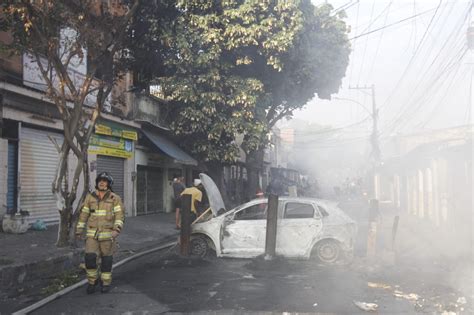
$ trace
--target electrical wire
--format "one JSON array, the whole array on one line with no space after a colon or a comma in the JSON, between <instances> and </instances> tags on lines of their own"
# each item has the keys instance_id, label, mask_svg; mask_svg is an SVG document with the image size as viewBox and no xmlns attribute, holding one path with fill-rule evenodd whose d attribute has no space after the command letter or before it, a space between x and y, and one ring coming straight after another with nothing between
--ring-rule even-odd
<instances>
[{"instance_id":1,"label":"electrical wire","mask_svg":"<svg viewBox=\"0 0 474 315\"><path fill-rule=\"evenodd\" d=\"M381 34L378 41L376 50L374 58L372 58L372 64L371 64L369 72L367 76L367 81L368 81L372 74L374 69L375 63L377 59L379 52L382 40L385 32L384 33L384 28L381 32ZM385 11L386 10L387 12L385 16L384 25L384 27L387 23L388 18L390 11L390 9L393 3L393 0L391 0L387 6L384 10Z\"/></svg>"},{"instance_id":2,"label":"electrical wire","mask_svg":"<svg viewBox=\"0 0 474 315\"><path fill-rule=\"evenodd\" d=\"M462 59L464 57L467 50L465 46L441 69L433 80L433 82L429 82L426 89L420 93L419 97L414 99L414 96L406 103L405 110L402 114L398 116L389 128L390 130L390 134L394 132L396 129L400 129L407 125L407 123L411 120L415 118L415 113L419 111L423 106L423 105L429 97L432 97L432 93L437 91L439 89L439 85L444 83L443 79L453 71L454 67L459 66Z\"/></svg>"},{"instance_id":3,"label":"electrical wire","mask_svg":"<svg viewBox=\"0 0 474 315\"><path fill-rule=\"evenodd\" d=\"M357 82L357 85L359 85L362 72L364 68L365 58L368 44L369 38L370 37L366 37L366 39L363 52L361 66L360 64L360 69ZM371 23L373 16L375 5L375 0L373 0L370 17L369 19L369 23ZM369 25L369 29L370 31L370 27Z\"/></svg>"},{"instance_id":4,"label":"electrical wire","mask_svg":"<svg viewBox=\"0 0 474 315\"><path fill-rule=\"evenodd\" d=\"M465 54L464 43L464 38L461 30L467 16L466 14L465 19L460 19L460 23L453 29L447 41L446 40L436 56L431 62L427 69L421 76L422 78L429 77L429 71L432 69L437 69L441 68L446 70L445 66L441 66L436 67L435 62L439 59L441 55L444 51L448 51L448 53L457 52L461 55ZM407 110L411 104L409 101L404 101L405 106L402 106L394 121L390 124L393 126L388 129L394 129L394 127L404 115L404 112L406 117ZM415 90L409 95L413 96L420 87L423 80L419 80L415 87ZM448 60L447 65L451 63L452 59L456 61L458 55L454 55L453 59L445 58L445 60ZM457 47L460 43L462 48L455 48L454 43L458 40ZM429 83L428 86L434 86L434 83ZM423 58L424 61L427 62L429 58ZM425 95L430 95L425 90ZM384 105L388 104L388 99L384 104ZM444 71L439 72L443 74ZM439 80L439 74L437 76ZM392 93L393 96L393 90Z\"/></svg>"},{"instance_id":5,"label":"electrical wire","mask_svg":"<svg viewBox=\"0 0 474 315\"><path fill-rule=\"evenodd\" d=\"M350 64L349 78L349 82L352 82L352 76L355 63L353 60ZM357 4L356 22L356 28L358 28L359 19L360 3L361 2L357 2L358 6ZM353 48L352 52L352 56L355 60L356 42L356 41L355 38L352 44Z\"/></svg>"},{"instance_id":6,"label":"electrical wire","mask_svg":"<svg viewBox=\"0 0 474 315\"><path fill-rule=\"evenodd\" d=\"M452 77L448 85L443 94L439 97L437 102L429 114L425 116L425 119L419 125L414 128L419 129L423 129L439 114L441 106L445 104L445 100L450 93L454 94L462 87L462 82L465 82L464 77L469 71L469 69L464 68L464 71L460 71L462 67L461 63L459 63L457 68ZM455 90L452 90L454 86ZM459 72L461 75L458 76Z\"/></svg>"},{"instance_id":7,"label":"electrical wire","mask_svg":"<svg viewBox=\"0 0 474 315\"><path fill-rule=\"evenodd\" d=\"M413 19L433 11L434 9L429 9L418 14L402 19L390 24L365 33L362 33L351 38L348 40L354 40L364 36L370 35L371 34L382 30L402 23Z\"/></svg>"},{"instance_id":8,"label":"electrical wire","mask_svg":"<svg viewBox=\"0 0 474 315\"><path fill-rule=\"evenodd\" d=\"M435 63L444 51L452 52L458 50L454 48L452 39L456 39L459 31L462 26L463 21L460 21L459 25L453 29L447 41L446 40L436 56L421 77L421 78L430 77L428 72L432 69L438 69L434 65ZM404 72L389 96L380 108L384 108L386 106L391 102L393 97L396 93L395 92L399 89L402 82L404 78L407 74L410 68L411 64L410 62L406 67ZM394 116L398 118L393 119L396 121L406 111L410 104L406 101L403 101L404 106L400 107L398 114ZM414 91L409 95L413 96L420 86L423 80L418 80ZM422 56L422 61L423 66L421 68L423 69L424 66L429 60L428 56ZM413 62L415 56L412 56L411 62ZM427 51L431 51L435 48L431 48ZM452 6L448 16L451 12L453 7ZM448 43L452 45L448 47ZM420 71L416 72L420 74ZM445 25L445 23L442 24Z\"/></svg>"}]
</instances>

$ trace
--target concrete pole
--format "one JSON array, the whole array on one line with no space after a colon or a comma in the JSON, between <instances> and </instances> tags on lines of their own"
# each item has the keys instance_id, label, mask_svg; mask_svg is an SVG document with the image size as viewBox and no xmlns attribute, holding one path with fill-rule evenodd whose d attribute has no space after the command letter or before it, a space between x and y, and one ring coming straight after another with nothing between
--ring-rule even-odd
<instances>
[{"instance_id":1,"label":"concrete pole","mask_svg":"<svg viewBox=\"0 0 474 315\"><path fill-rule=\"evenodd\" d=\"M266 229L265 255L265 260L271 260L275 257L276 249L277 222L278 208L278 195L270 194L268 198L267 222Z\"/></svg>"},{"instance_id":2,"label":"concrete pole","mask_svg":"<svg viewBox=\"0 0 474 315\"><path fill-rule=\"evenodd\" d=\"M191 229L191 202L192 200L191 195L181 195L181 221L180 244L180 251L181 255L185 256L189 256L189 248Z\"/></svg>"}]
</instances>

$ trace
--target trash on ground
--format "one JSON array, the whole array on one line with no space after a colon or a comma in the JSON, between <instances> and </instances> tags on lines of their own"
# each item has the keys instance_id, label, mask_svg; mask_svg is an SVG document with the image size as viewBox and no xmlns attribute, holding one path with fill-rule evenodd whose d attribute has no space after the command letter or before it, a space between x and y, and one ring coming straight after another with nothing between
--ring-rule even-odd
<instances>
[{"instance_id":1,"label":"trash on ground","mask_svg":"<svg viewBox=\"0 0 474 315\"><path fill-rule=\"evenodd\" d=\"M32 224L31 229L34 230L39 231L43 231L47 230L47 227L44 221L40 219L38 219Z\"/></svg>"},{"instance_id":2,"label":"trash on ground","mask_svg":"<svg viewBox=\"0 0 474 315\"><path fill-rule=\"evenodd\" d=\"M361 310L368 311L377 311L378 305L374 303L370 303L357 301L353 301L355 305L361 309Z\"/></svg>"},{"instance_id":3,"label":"trash on ground","mask_svg":"<svg viewBox=\"0 0 474 315\"><path fill-rule=\"evenodd\" d=\"M466 304L467 302L466 298L464 297L460 297L457 299L457 303L460 304Z\"/></svg>"},{"instance_id":4,"label":"trash on ground","mask_svg":"<svg viewBox=\"0 0 474 315\"><path fill-rule=\"evenodd\" d=\"M319 304L317 303L315 303L314 302L313 307L315 307Z\"/></svg>"},{"instance_id":5,"label":"trash on ground","mask_svg":"<svg viewBox=\"0 0 474 315\"><path fill-rule=\"evenodd\" d=\"M391 286L386 284L380 283L368 282L368 287L374 288L391 289Z\"/></svg>"},{"instance_id":6,"label":"trash on ground","mask_svg":"<svg viewBox=\"0 0 474 315\"><path fill-rule=\"evenodd\" d=\"M417 301L419 299L419 295L418 295L414 293L406 294L401 291L397 290L395 290L393 294L395 297L402 298L413 301Z\"/></svg>"}]
</instances>

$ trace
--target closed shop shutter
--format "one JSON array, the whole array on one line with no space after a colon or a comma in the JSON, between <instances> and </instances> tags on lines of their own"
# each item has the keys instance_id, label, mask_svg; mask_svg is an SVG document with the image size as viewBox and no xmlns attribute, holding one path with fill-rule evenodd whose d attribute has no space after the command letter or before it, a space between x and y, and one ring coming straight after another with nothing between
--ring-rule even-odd
<instances>
[{"instance_id":1,"label":"closed shop shutter","mask_svg":"<svg viewBox=\"0 0 474 315\"><path fill-rule=\"evenodd\" d=\"M124 196L124 159L120 158L100 155L97 155L97 174L100 174L102 172L108 172L112 176L114 180L113 187L113 191L121 197L123 202Z\"/></svg>"},{"instance_id":2,"label":"closed shop shutter","mask_svg":"<svg viewBox=\"0 0 474 315\"><path fill-rule=\"evenodd\" d=\"M53 137L60 145L64 137L58 133L27 128L21 128L20 145L20 208L30 212L30 221L34 222L37 219L42 219L48 223L59 222L59 214L57 208L56 199L52 193L51 186L54 179L58 161L58 153L55 146L48 136Z\"/></svg>"},{"instance_id":3,"label":"closed shop shutter","mask_svg":"<svg viewBox=\"0 0 474 315\"><path fill-rule=\"evenodd\" d=\"M7 213L12 213L16 207L17 202L16 198L17 194L16 195L17 181L17 142L8 142L8 163L7 186Z\"/></svg>"}]
</instances>

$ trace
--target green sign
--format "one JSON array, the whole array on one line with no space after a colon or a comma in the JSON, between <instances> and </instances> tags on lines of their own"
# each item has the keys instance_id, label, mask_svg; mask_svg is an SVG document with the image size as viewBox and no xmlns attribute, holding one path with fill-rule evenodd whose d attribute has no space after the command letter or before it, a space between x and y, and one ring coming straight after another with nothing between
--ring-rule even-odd
<instances>
[{"instance_id":1,"label":"green sign","mask_svg":"<svg viewBox=\"0 0 474 315\"><path fill-rule=\"evenodd\" d=\"M98 122L95 127L95 133L98 134L102 135L113 136L126 139L134 140L134 141L138 140L138 136L137 132L131 129L126 129L118 125L113 124L108 122L107 123L103 122Z\"/></svg>"},{"instance_id":2,"label":"green sign","mask_svg":"<svg viewBox=\"0 0 474 315\"><path fill-rule=\"evenodd\" d=\"M92 154L95 154L111 156L125 158L131 158L133 155L133 141L127 139L110 136L104 136L95 134L91 136L90 141L88 152Z\"/></svg>"}]
</instances>

